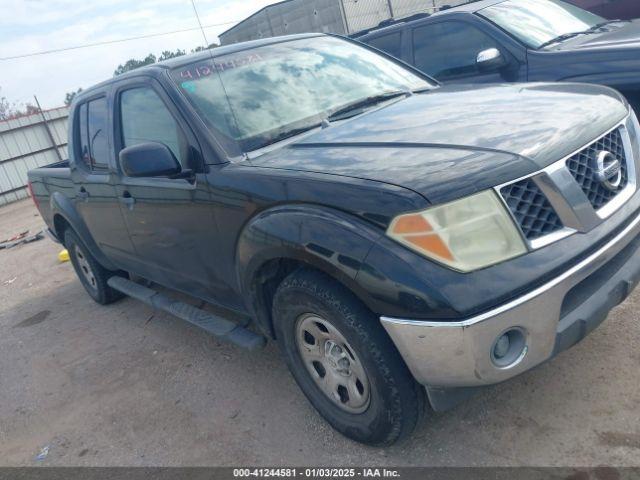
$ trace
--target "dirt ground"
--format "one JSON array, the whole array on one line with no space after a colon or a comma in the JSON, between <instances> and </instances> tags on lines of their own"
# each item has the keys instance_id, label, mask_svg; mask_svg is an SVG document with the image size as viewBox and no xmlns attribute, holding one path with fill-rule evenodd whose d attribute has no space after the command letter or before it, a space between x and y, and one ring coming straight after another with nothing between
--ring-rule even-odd
<instances>
[{"instance_id":1,"label":"dirt ground","mask_svg":"<svg viewBox=\"0 0 640 480\"><path fill-rule=\"evenodd\" d=\"M383 449L363 447L334 432L309 405L291 378L274 344L255 354L222 343L195 327L128 298L105 308L94 303L77 281L71 265L56 260L61 247L48 239L0 251L0 466L38 465L93 466L287 465L504 466L519 465L640 466L640 290L618 307L604 324L580 344L541 367L504 384L494 386L454 410L443 414L430 413L412 438L401 445ZM0 239L29 228L33 234L44 226L30 200L0 208ZM49 452L43 460L35 458L47 446Z\"/></svg>"}]
</instances>

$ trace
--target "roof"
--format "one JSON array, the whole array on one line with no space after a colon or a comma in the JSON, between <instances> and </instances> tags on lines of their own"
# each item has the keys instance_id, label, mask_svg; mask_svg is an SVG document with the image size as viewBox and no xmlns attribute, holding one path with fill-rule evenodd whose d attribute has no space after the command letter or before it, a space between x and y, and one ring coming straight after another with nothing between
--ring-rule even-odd
<instances>
[{"instance_id":1,"label":"roof","mask_svg":"<svg viewBox=\"0 0 640 480\"><path fill-rule=\"evenodd\" d=\"M473 0L468 3L463 4L458 6L442 10L435 13L432 15L439 15L454 12L459 12L474 13L487 7L500 3L504 2L506 0Z\"/></svg>"},{"instance_id":2,"label":"roof","mask_svg":"<svg viewBox=\"0 0 640 480\"><path fill-rule=\"evenodd\" d=\"M415 23L420 22L426 18L438 17L444 15L448 15L456 13L475 13L485 8L506 1L504 0L471 0L470 2L454 7L446 8L429 15L420 14L405 18L396 20L391 23L387 21L383 22L378 26L361 32L357 32L350 36L361 41L387 31L393 31L399 25Z\"/></svg>"},{"instance_id":3,"label":"roof","mask_svg":"<svg viewBox=\"0 0 640 480\"><path fill-rule=\"evenodd\" d=\"M237 43L205 50L191 54L183 55L135 69L118 76L107 79L80 92L76 97L76 100L90 95L96 90L105 87L116 81L141 74L150 74L154 75L165 70L170 69L178 68L185 65L247 50L264 46L300 39L321 36L325 36L325 34L319 33L308 33L306 34L298 34L275 37Z\"/></svg>"},{"instance_id":4,"label":"roof","mask_svg":"<svg viewBox=\"0 0 640 480\"><path fill-rule=\"evenodd\" d=\"M350 35L350 38L359 39L366 36L370 33L379 33L384 31L388 29L393 30L396 25L411 22L415 20L426 18L433 15L422 11L422 13L414 14L408 17L397 19L388 19L381 22L377 25L354 33Z\"/></svg>"}]
</instances>

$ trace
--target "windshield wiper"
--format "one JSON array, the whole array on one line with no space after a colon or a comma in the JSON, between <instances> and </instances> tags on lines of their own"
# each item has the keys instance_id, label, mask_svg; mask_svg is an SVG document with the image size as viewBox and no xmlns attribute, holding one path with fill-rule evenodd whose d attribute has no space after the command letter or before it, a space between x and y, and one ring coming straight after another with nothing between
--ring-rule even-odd
<instances>
[{"instance_id":1,"label":"windshield wiper","mask_svg":"<svg viewBox=\"0 0 640 480\"><path fill-rule=\"evenodd\" d=\"M327 118L328 121L333 121L345 118L348 118L349 114L356 112L366 107L375 105L387 100L405 95L411 95L411 91L393 91L371 96L352 102L337 109L331 112Z\"/></svg>"},{"instance_id":2,"label":"windshield wiper","mask_svg":"<svg viewBox=\"0 0 640 480\"><path fill-rule=\"evenodd\" d=\"M588 29L583 31L577 32L573 32L564 34L551 39L549 41L545 42L538 47L539 50L547 46L579 35L596 33L600 29L612 23L627 22L626 20L615 19L613 20L608 20L594 25Z\"/></svg>"},{"instance_id":3,"label":"windshield wiper","mask_svg":"<svg viewBox=\"0 0 640 480\"><path fill-rule=\"evenodd\" d=\"M309 124L303 126L282 131L273 136L269 137L267 142L261 145L260 148L279 142L288 138L296 136L316 128L322 127L323 123L321 122L316 122Z\"/></svg>"},{"instance_id":4,"label":"windshield wiper","mask_svg":"<svg viewBox=\"0 0 640 480\"><path fill-rule=\"evenodd\" d=\"M545 42L538 47L538 49L541 49L552 44L561 42L565 40L582 34L589 33L588 31L583 31L579 32L576 32L566 33L559 36L553 38L546 42Z\"/></svg>"},{"instance_id":5,"label":"windshield wiper","mask_svg":"<svg viewBox=\"0 0 640 480\"><path fill-rule=\"evenodd\" d=\"M592 33L608 25L615 23L628 22L628 20L616 19L611 19L613 20L608 20L594 25L584 32Z\"/></svg>"}]
</instances>

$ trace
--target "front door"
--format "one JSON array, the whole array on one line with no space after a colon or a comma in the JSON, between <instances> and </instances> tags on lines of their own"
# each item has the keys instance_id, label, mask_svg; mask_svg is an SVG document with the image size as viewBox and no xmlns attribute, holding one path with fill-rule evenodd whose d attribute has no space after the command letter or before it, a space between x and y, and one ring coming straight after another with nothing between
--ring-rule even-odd
<instances>
[{"instance_id":1,"label":"front door","mask_svg":"<svg viewBox=\"0 0 640 480\"><path fill-rule=\"evenodd\" d=\"M116 187L119 201L136 253L136 264L135 272L162 285L204 298L214 299L223 283L216 275L211 263L216 254L212 250L217 232L203 165L198 154L198 144L186 124L180 122L180 117L161 87L153 80L149 79L141 83L127 84L116 92L116 151L143 142L160 142L169 147L183 168L195 170L193 177L188 179L152 178L133 178L122 175Z\"/></svg>"},{"instance_id":2,"label":"front door","mask_svg":"<svg viewBox=\"0 0 640 480\"><path fill-rule=\"evenodd\" d=\"M451 83L501 83L507 81L522 81L520 64L513 59L508 51L504 48L492 37L474 25L465 21L450 20L424 24L414 28L412 32L413 64L420 70L446 84ZM478 55L482 52L486 52L491 49L497 49L510 65L499 68L482 68L478 62Z\"/></svg>"}]
</instances>

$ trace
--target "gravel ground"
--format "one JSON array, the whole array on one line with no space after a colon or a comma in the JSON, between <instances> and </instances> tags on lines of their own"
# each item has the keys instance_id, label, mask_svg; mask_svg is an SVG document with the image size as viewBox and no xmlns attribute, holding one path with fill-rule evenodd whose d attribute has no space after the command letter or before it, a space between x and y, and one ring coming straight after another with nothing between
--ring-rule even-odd
<instances>
[{"instance_id":1,"label":"gravel ground","mask_svg":"<svg viewBox=\"0 0 640 480\"><path fill-rule=\"evenodd\" d=\"M255 354L222 343L191 325L128 298L105 308L94 303L77 280L70 263L59 263L56 256L62 247L47 239L0 252L0 466L38 465L90 466L286 465L507 466L519 465L640 466L640 290L612 312L608 320L583 342L544 365L509 382L492 387L452 411L442 414L429 413L414 436L402 445L384 449L366 448L335 433L307 403L281 360L274 344ZM0 208L0 239L27 229L36 232L44 226L30 200ZM50 447L44 460L35 459L42 448Z\"/></svg>"}]
</instances>

